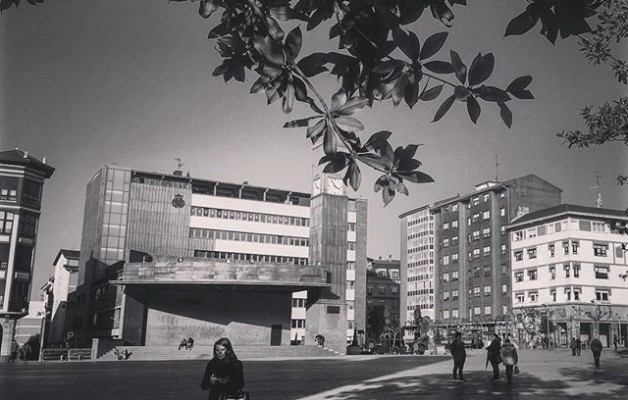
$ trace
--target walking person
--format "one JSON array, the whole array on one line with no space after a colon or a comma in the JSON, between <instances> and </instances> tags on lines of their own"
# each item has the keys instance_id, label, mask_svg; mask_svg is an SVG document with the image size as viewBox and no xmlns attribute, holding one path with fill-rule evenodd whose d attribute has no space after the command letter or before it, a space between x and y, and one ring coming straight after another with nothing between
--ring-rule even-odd
<instances>
[{"instance_id":1,"label":"walking person","mask_svg":"<svg viewBox=\"0 0 628 400\"><path fill-rule=\"evenodd\" d=\"M582 342L580 338L577 338L576 341L576 352L577 356L581 356L582 344Z\"/></svg>"},{"instance_id":2,"label":"walking person","mask_svg":"<svg viewBox=\"0 0 628 400\"><path fill-rule=\"evenodd\" d=\"M618 349L618 338L616 334L613 335L613 340L614 350L617 351Z\"/></svg>"},{"instance_id":3,"label":"walking person","mask_svg":"<svg viewBox=\"0 0 628 400\"><path fill-rule=\"evenodd\" d=\"M570 343L570 347L572 351L572 356L576 356L576 341L574 337L572 337Z\"/></svg>"},{"instance_id":4,"label":"walking person","mask_svg":"<svg viewBox=\"0 0 628 400\"><path fill-rule=\"evenodd\" d=\"M590 347L591 351L593 354L595 365L596 368L600 368L600 357L602 350L603 347L601 341L597 338L593 338L595 339L591 340Z\"/></svg>"},{"instance_id":5,"label":"walking person","mask_svg":"<svg viewBox=\"0 0 628 400\"><path fill-rule=\"evenodd\" d=\"M507 383L511 385L512 381L513 369L517 366L518 362L518 355L517 350L515 346L507 336L501 349L501 357L506 368Z\"/></svg>"},{"instance_id":6,"label":"walking person","mask_svg":"<svg viewBox=\"0 0 628 400\"><path fill-rule=\"evenodd\" d=\"M460 381L465 381L463 374L463 369L466 358L466 352L465 348L464 343L461 338L461 332L456 332L454 339L450 346L450 351L453 357L454 364L453 371L453 380L455 381L459 378Z\"/></svg>"},{"instance_id":7,"label":"walking person","mask_svg":"<svg viewBox=\"0 0 628 400\"><path fill-rule=\"evenodd\" d=\"M500 352L501 348L501 339L498 334L494 334L494 337L490 345L486 348L487 352L487 366L490 361L493 371L493 375L490 381L499 380L499 364L501 361L501 356Z\"/></svg>"},{"instance_id":8,"label":"walking person","mask_svg":"<svg viewBox=\"0 0 628 400\"><path fill-rule=\"evenodd\" d=\"M243 368L242 363L238 360L236 355L233 350L230 339L222 337L214 344L213 357L207 364L201 385L202 390L209 390L209 400L218 400L226 397L235 398L243 398L242 388L244 387Z\"/></svg>"}]
</instances>

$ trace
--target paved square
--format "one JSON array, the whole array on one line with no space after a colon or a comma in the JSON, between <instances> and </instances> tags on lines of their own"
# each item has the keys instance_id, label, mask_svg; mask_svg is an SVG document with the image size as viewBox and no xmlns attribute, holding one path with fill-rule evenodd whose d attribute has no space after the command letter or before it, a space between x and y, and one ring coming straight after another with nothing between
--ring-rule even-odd
<instances>
[{"instance_id":1,"label":"paved square","mask_svg":"<svg viewBox=\"0 0 628 400\"><path fill-rule=\"evenodd\" d=\"M319 359L263 360L244 360L246 389L250 392L252 400L284 399L289 400L339 399L346 400L391 399L502 399L506 398L529 399L628 399L628 358L621 358L606 349L602 355L602 369L594 369L591 353L575 358L564 350L549 352L542 350L520 350L520 362L521 374L515 376L513 386L507 386L505 380L490 382L491 373L485 366L485 352L481 350L469 351L465 369L465 382L452 382L452 362L450 357L410 356L353 356ZM23 400L49 399L53 400L116 399L134 400L205 399L208 394L199 389L205 362L193 361L142 362L129 360L117 362L65 362L0 364L0 393L2 399Z\"/></svg>"}]
</instances>

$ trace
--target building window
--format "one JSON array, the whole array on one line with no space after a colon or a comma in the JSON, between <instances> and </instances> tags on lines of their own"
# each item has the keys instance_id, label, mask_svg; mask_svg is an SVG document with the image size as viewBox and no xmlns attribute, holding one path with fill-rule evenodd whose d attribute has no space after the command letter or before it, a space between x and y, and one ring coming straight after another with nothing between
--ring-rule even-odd
<instances>
[{"instance_id":1,"label":"building window","mask_svg":"<svg viewBox=\"0 0 628 400\"><path fill-rule=\"evenodd\" d=\"M572 244L572 253L575 255L579 254L578 253L579 242L577 241L572 241L571 246Z\"/></svg>"},{"instance_id":2,"label":"building window","mask_svg":"<svg viewBox=\"0 0 628 400\"><path fill-rule=\"evenodd\" d=\"M452 298L452 300L458 300L459 296L459 290L452 290L451 294Z\"/></svg>"},{"instance_id":3,"label":"building window","mask_svg":"<svg viewBox=\"0 0 628 400\"><path fill-rule=\"evenodd\" d=\"M454 263L458 261L459 257L458 253L454 253L456 254L452 254L451 257L452 262L454 262Z\"/></svg>"},{"instance_id":4,"label":"building window","mask_svg":"<svg viewBox=\"0 0 628 400\"><path fill-rule=\"evenodd\" d=\"M473 258L476 259L480 257L480 250L479 248L477 249L473 249Z\"/></svg>"},{"instance_id":5,"label":"building window","mask_svg":"<svg viewBox=\"0 0 628 400\"><path fill-rule=\"evenodd\" d=\"M592 222L592 231L597 232L605 232L605 223L601 222Z\"/></svg>"},{"instance_id":6,"label":"building window","mask_svg":"<svg viewBox=\"0 0 628 400\"><path fill-rule=\"evenodd\" d=\"M452 281L457 281L458 279L458 271L454 271L451 273Z\"/></svg>"},{"instance_id":7,"label":"building window","mask_svg":"<svg viewBox=\"0 0 628 400\"><path fill-rule=\"evenodd\" d=\"M484 295L485 296L490 296L491 294L491 286L489 285L485 285L483 289Z\"/></svg>"},{"instance_id":8,"label":"building window","mask_svg":"<svg viewBox=\"0 0 628 400\"><path fill-rule=\"evenodd\" d=\"M532 269L534 270L528 270L528 280L537 280L538 278L538 273L536 269Z\"/></svg>"},{"instance_id":9,"label":"building window","mask_svg":"<svg viewBox=\"0 0 628 400\"><path fill-rule=\"evenodd\" d=\"M550 257L554 257L555 255L555 245L553 244L548 244L548 249Z\"/></svg>"},{"instance_id":10,"label":"building window","mask_svg":"<svg viewBox=\"0 0 628 400\"><path fill-rule=\"evenodd\" d=\"M449 223L447 222L446 221L443 225L443 230L445 230L449 229Z\"/></svg>"},{"instance_id":11,"label":"building window","mask_svg":"<svg viewBox=\"0 0 628 400\"><path fill-rule=\"evenodd\" d=\"M474 310L474 315L480 315L481 313L481 307L474 307L473 312Z\"/></svg>"},{"instance_id":12,"label":"building window","mask_svg":"<svg viewBox=\"0 0 628 400\"><path fill-rule=\"evenodd\" d=\"M507 274L508 272L508 268L506 263L503 263L501 266L502 274Z\"/></svg>"},{"instance_id":13,"label":"building window","mask_svg":"<svg viewBox=\"0 0 628 400\"><path fill-rule=\"evenodd\" d=\"M569 242L563 242L564 255L568 255L569 253Z\"/></svg>"},{"instance_id":14,"label":"building window","mask_svg":"<svg viewBox=\"0 0 628 400\"><path fill-rule=\"evenodd\" d=\"M536 227L532 228L527 229L527 237L529 238L533 238L537 236L537 231Z\"/></svg>"},{"instance_id":15,"label":"building window","mask_svg":"<svg viewBox=\"0 0 628 400\"><path fill-rule=\"evenodd\" d=\"M581 289L575 288L573 290L574 300L576 301L580 301L580 295Z\"/></svg>"},{"instance_id":16,"label":"building window","mask_svg":"<svg viewBox=\"0 0 628 400\"><path fill-rule=\"evenodd\" d=\"M491 313L491 306L485 306L484 309L484 315L490 315Z\"/></svg>"},{"instance_id":17,"label":"building window","mask_svg":"<svg viewBox=\"0 0 628 400\"><path fill-rule=\"evenodd\" d=\"M443 259L442 264L444 265L448 265L450 261L450 257L447 255L448 256L444 256Z\"/></svg>"},{"instance_id":18,"label":"building window","mask_svg":"<svg viewBox=\"0 0 628 400\"><path fill-rule=\"evenodd\" d=\"M475 206L480 204L480 198L478 197L476 197L472 199L472 205Z\"/></svg>"},{"instance_id":19,"label":"building window","mask_svg":"<svg viewBox=\"0 0 628 400\"><path fill-rule=\"evenodd\" d=\"M529 294L529 298L530 302L537 302L538 300L538 293L536 292L530 292Z\"/></svg>"},{"instance_id":20,"label":"building window","mask_svg":"<svg viewBox=\"0 0 628 400\"><path fill-rule=\"evenodd\" d=\"M484 211L482 214L482 218L483 220L487 220L490 219L490 211Z\"/></svg>"},{"instance_id":21,"label":"building window","mask_svg":"<svg viewBox=\"0 0 628 400\"><path fill-rule=\"evenodd\" d=\"M458 236L453 236L451 239L451 244L453 245L457 245L458 243Z\"/></svg>"},{"instance_id":22,"label":"building window","mask_svg":"<svg viewBox=\"0 0 628 400\"><path fill-rule=\"evenodd\" d=\"M475 297L476 298L481 296L481 289L478 285L478 287L474 287L473 292L473 297Z\"/></svg>"},{"instance_id":23,"label":"building window","mask_svg":"<svg viewBox=\"0 0 628 400\"><path fill-rule=\"evenodd\" d=\"M571 301L571 290L569 289L565 289L565 293L567 301Z\"/></svg>"},{"instance_id":24,"label":"building window","mask_svg":"<svg viewBox=\"0 0 628 400\"><path fill-rule=\"evenodd\" d=\"M485 203L489 201L490 195L487 193L482 196L482 201Z\"/></svg>"},{"instance_id":25,"label":"building window","mask_svg":"<svg viewBox=\"0 0 628 400\"><path fill-rule=\"evenodd\" d=\"M457 309L453 309L455 310L452 310L452 318L457 318L459 317L459 313Z\"/></svg>"},{"instance_id":26,"label":"building window","mask_svg":"<svg viewBox=\"0 0 628 400\"><path fill-rule=\"evenodd\" d=\"M491 275L491 266L487 265L483 267L483 276L486 277L490 277Z\"/></svg>"},{"instance_id":27,"label":"building window","mask_svg":"<svg viewBox=\"0 0 628 400\"><path fill-rule=\"evenodd\" d=\"M479 278L480 276L480 267L473 267L473 278Z\"/></svg>"},{"instance_id":28,"label":"building window","mask_svg":"<svg viewBox=\"0 0 628 400\"><path fill-rule=\"evenodd\" d=\"M515 275L515 282L523 282L524 280L524 276L523 272L516 272Z\"/></svg>"},{"instance_id":29,"label":"building window","mask_svg":"<svg viewBox=\"0 0 628 400\"><path fill-rule=\"evenodd\" d=\"M501 254L504 255L507 253L507 248L506 244L502 244L501 247Z\"/></svg>"},{"instance_id":30,"label":"building window","mask_svg":"<svg viewBox=\"0 0 628 400\"><path fill-rule=\"evenodd\" d=\"M573 272L574 278L579 278L580 276L580 265L578 264L574 264L573 267Z\"/></svg>"},{"instance_id":31,"label":"building window","mask_svg":"<svg viewBox=\"0 0 628 400\"><path fill-rule=\"evenodd\" d=\"M554 289L553 288L550 292L550 297L552 302L556 302L556 290Z\"/></svg>"},{"instance_id":32,"label":"building window","mask_svg":"<svg viewBox=\"0 0 628 400\"><path fill-rule=\"evenodd\" d=\"M442 295L443 299L443 301L448 301L449 299L449 291L443 291Z\"/></svg>"},{"instance_id":33,"label":"building window","mask_svg":"<svg viewBox=\"0 0 628 400\"><path fill-rule=\"evenodd\" d=\"M506 229L505 225L501 225L500 228L500 232L502 236L506 235Z\"/></svg>"},{"instance_id":34,"label":"building window","mask_svg":"<svg viewBox=\"0 0 628 400\"><path fill-rule=\"evenodd\" d=\"M480 219L480 214L478 213L476 213L472 215L472 222L478 222Z\"/></svg>"},{"instance_id":35,"label":"building window","mask_svg":"<svg viewBox=\"0 0 628 400\"><path fill-rule=\"evenodd\" d=\"M513 241L519 241L524 239L524 231L515 231L513 235Z\"/></svg>"},{"instance_id":36,"label":"building window","mask_svg":"<svg viewBox=\"0 0 628 400\"><path fill-rule=\"evenodd\" d=\"M549 268L550 277L553 281L556 277L555 265L554 267L553 265L549 267Z\"/></svg>"},{"instance_id":37,"label":"building window","mask_svg":"<svg viewBox=\"0 0 628 400\"><path fill-rule=\"evenodd\" d=\"M0 211L0 234L4 234L8 235L12 233L12 230L14 218L14 213L10 212Z\"/></svg>"},{"instance_id":38,"label":"building window","mask_svg":"<svg viewBox=\"0 0 628 400\"><path fill-rule=\"evenodd\" d=\"M600 289L596 290L596 300L605 302L609 301L610 295L610 291L606 290L598 290Z\"/></svg>"},{"instance_id":39,"label":"building window","mask_svg":"<svg viewBox=\"0 0 628 400\"><path fill-rule=\"evenodd\" d=\"M586 221L580 220L579 223L579 229L582 231L591 231L591 223L590 221Z\"/></svg>"},{"instance_id":40,"label":"building window","mask_svg":"<svg viewBox=\"0 0 628 400\"><path fill-rule=\"evenodd\" d=\"M608 279L609 267L601 266L596 266L594 267L595 273L595 278L598 279Z\"/></svg>"},{"instance_id":41,"label":"building window","mask_svg":"<svg viewBox=\"0 0 628 400\"><path fill-rule=\"evenodd\" d=\"M475 241L479 240L480 238L480 231L478 230L472 232L472 240Z\"/></svg>"},{"instance_id":42,"label":"building window","mask_svg":"<svg viewBox=\"0 0 628 400\"><path fill-rule=\"evenodd\" d=\"M453 212L459 211L458 210L458 204L453 204L451 210Z\"/></svg>"},{"instance_id":43,"label":"building window","mask_svg":"<svg viewBox=\"0 0 628 400\"><path fill-rule=\"evenodd\" d=\"M483 256L489 256L491 251L491 247L490 246L486 246L484 247L483 248Z\"/></svg>"},{"instance_id":44,"label":"building window","mask_svg":"<svg viewBox=\"0 0 628 400\"><path fill-rule=\"evenodd\" d=\"M528 257L530 259L536 259L537 257L537 249L535 248L529 248L531 249L527 249Z\"/></svg>"},{"instance_id":45,"label":"building window","mask_svg":"<svg viewBox=\"0 0 628 400\"><path fill-rule=\"evenodd\" d=\"M508 290L507 289L507 284L503 283L505 284L502 284L502 295L506 295Z\"/></svg>"},{"instance_id":46,"label":"building window","mask_svg":"<svg viewBox=\"0 0 628 400\"><path fill-rule=\"evenodd\" d=\"M504 207L503 207L501 208L500 209L500 216L502 217L506 216L506 212Z\"/></svg>"},{"instance_id":47,"label":"building window","mask_svg":"<svg viewBox=\"0 0 628 400\"><path fill-rule=\"evenodd\" d=\"M515 251L514 254L515 261L522 261L523 259L523 251L519 250L521 251Z\"/></svg>"},{"instance_id":48,"label":"building window","mask_svg":"<svg viewBox=\"0 0 628 400\"><path fill-rule=\"evenodd\" d=\"M515 298L517 303L524 303L525 299L525 295L523 294L516 294Z\"/></svg>"},{"instance_id":49,"label":"building window","mask_svg":"<svg viewBox=\"0 0 628 400\"><path fill-rule=\"evenodd\" d=\"M456 220L452 221L451 224L452 228L457 228L458 226L458 221Z\"/></svg>"},{"instance_id":50,"label":"building window","mask_svg":"<svg viewBox=\"0 0 628 400\"><path fill-rule=\"evenodd\" d=\"M570 277L570 266L569 264L565 264L564 267L565 273L565 277L568 278Z\"/></svg>"},{"instance_id":51,"label":"building window","mask_svg":"<svg viewBox=\"0 0 628 400\"><path fill-rule=\"evenodd\" d=\"M449 310L443 310L443 319L449 319Z\"/></svg>"},{"instance_id":52,"label":"building window","mask_svg":"<svg viewBox=\"0 0 628 400\"><path fill-rule=\"evenodd\" d=\"M594 255L596 256L605 257L607 256L608 246L607 244L595 244L593 245Z\"/></svg>"},{"instance_id":53,"label":"building window","mask_svg":"<svg viewBox=\"0 0 628 400\"><path fill-rule=\"evenodd\" d=\"M449 247L449 239L447 238L448 239L444 239L442 245L444 248Z\"/></svg>"},{"instance_id":54,"label":"building window","mask_svg":"<svg viewBox=\"0 0 628 400\"><path fill-rule=\"evenodd\" d=\"M442 279L444 282L448 282L449 280L449 273L443 273L442 278Z\"/></svg>"},{"instance_id":55,"label":"building window","mask_svg":"<svg viewBox=\"0 0 628 400\"><path fill-rule=\"evenodd\" d=\"M490 227L487 227L482 229L482 236L483 238L487 238L490 237Z\"/></svg>"}]
</instances>

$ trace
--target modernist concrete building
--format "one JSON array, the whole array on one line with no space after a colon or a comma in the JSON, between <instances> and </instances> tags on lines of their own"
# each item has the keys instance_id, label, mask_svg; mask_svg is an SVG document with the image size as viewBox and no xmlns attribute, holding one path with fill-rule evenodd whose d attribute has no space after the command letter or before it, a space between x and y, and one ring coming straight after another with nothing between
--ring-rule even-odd
<instances>
[{"instance_id":1,"label":"modernist concrete building","mask_svg":"<svg viewBox=\"0 0 628 400\"><path fill-rule=\"evenodd\" d=\"M67 339L65 335L65 323L68 294L76 290L78 278L79 261L80 253L78 250L61 249L58 253L53 262L53 274L45 284L41 288L44 300L46 311L46 318L44 332L44 345L61 345L65 343Z\"/></svg>"},{"instance_id":2,"label":"modernist concrete building","mask_svg":"<svg viewBox=\"0 0 628 400\"><path fill-rule=\"evenodd\" d=\"M52 176L54 168L20 150L0 151L0 333L2 339L0 343L0 359L8 358L11 343L15 335L16 321L28 314L29 297L32 280L38 225L40 214L44 180Z\"/></svg>"},{"instance_id":3,"label":"modernist concrete building","mask_svg":"<svg viewBox=\"0 0 628 400\"><path fill-rule=\"evenodd\" d=\"M628 272L628 254L622 246L628 241L619 231L627 229L628 217L624 210L612 210L566 204L527 214L517 219L507 227L510 238L510 251L512 262L512 296L513 312L517 317L516 326L519 338L523 342L536 340L530 333L545 327L535 327L542 319L556 327L554 333L550 327L550 337L554 343L566 345L572 337L581 338L584 342L599 335L603 345L610 346L614 335L623 340L628 336L628 282L619 276ZM549 316L548 320L539 316Z\"/></svg>"},{"instance_id":4,"label":"modernist concrete building","mask_svg":"<svg viewBox=\"0 0 628 400\"><path fill-rule=\"evenodd\" d=\"M506 322L510 312L510 274L508 244L506 225L521 212L534 211L561 204L561 189L534 175L528 175L502 182L490 181L476 185L474 192L456 196L401 214L401 226L402 308L406 315L404 337L413 335L411 328L415 308L421 309L422 315L434 316L438 326L445 328L452 325L462 326L469 336L476 334L486 334L490 331L501 331L507 328Z\"/></svg>"},{"instance_id":5,"label":"modernist concrete building","mask_svg":"<svg viewBox=\"0 0 628 400\"><path fill-rule=\"evenodd\" d=\"M223 328L207 330L208 314L199 314L193 311L201 305L216 303L214 297L226 290L232 293L224 307L232 307L231 311L248 309L251 317L259 306L266 315L276 317L274 322L266 320L263 334L259 332L248 339L260 343L287 344L294 340L312 343L316 331L308 341L306 320L323 333L323 306L312 307L325 291L336 295L327 297L333 312L342 317L332 331L340 334L343 343L352 338L354 326L364 328L365 312L366 230L366 201L347 198L342 183L324 174L315 175L313 197L308 193L186 177L180 172L166 174L107 166L97 172L88 185L80 256L79 287L68 299L68 329L75 334L77 343L86 343L92 338L119 338L136 345L175 344L184 336L210 341L219 333L234 333L233 327L225 318L212 322ZM312 268L326 271L322 278L312 279ZM280 308L282 315L275 316L274 305L288 299ZM271 273L255 273L264 269L275 271ZM258 321L247 321L249 325L262 324ZM167 280L162 273L167 270L170 274ZM146 276L159 277L159 283ZM212 284L212 276L221 278ZM295 273L287 273L286 266ZM212 270L224 271L217 275Z\"/></svg>"}]
</instances>

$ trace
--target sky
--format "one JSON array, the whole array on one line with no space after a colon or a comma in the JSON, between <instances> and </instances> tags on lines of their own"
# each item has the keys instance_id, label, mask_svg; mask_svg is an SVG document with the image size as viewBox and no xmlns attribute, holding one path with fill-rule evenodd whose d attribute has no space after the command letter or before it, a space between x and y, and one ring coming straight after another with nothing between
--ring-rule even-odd
<instances>
[{"instance_id":1,"label":"sky","mask_svg":"<svg viewBox=\"0 0 628 400\"><path fill-rule=\"evenodd\" d=\"M77 0L49 1L35 7L25 4L0 16L0 150L19 148L40 159L44 157L57 170L45 186L38 238L32 299L39 298L39 288L52 272L52 263L59 249L79 249L86 185L98 169L111 163L136 169L165 172L175 171L178 156L193 177L310 192L311 180L311 142L305 139L305 129L282 129L284 122L309 115L312 111L299 104L290 116L282 113L279 103L267 107L265 96L248 94L255 77L250 74L244 84L210 76L220 59L207 35L217 19L204 20L197 15L197 4L150 0ZM627 189L615 186L615 176L626 172L628 150L619 144L581 150L566 148L554 134L563 130L584 128L579 115L581 107L619 98L621 88L607 68L589 66L573 41L559 41L555 47L537 33L540 26L522 37L502 37L508 21L520 13L525 2L518 0L477 0L467 7L456 7L454 26L449 30L425 15L414 28L421 41L434 32L449 31L448 41L435 59L449 60L448 49L456 50L468 66L477 53L494 53L497 65L488 84L505 87L517 76L530 75L534 78L530 88L537 99L509 102L514 115L511 130L502 123L496 105L482 103L482 113L476 126L470 121L463 103L457 103L439 123L431 122L444 95L434 102L418 104L414 109L380 102L357 115L365 125L363 139L380 130L392 130L392 145L422 144L416 156L423 164L421 170L435 178L434 184L409 184L410 196L400 195L384 208L380 193L372 192L376 175L364 169L361 189L351 196L368 198L368 256L399 259L400 214L459 193L472 192L475 184L496 178L495 154L499 159L498 179L505 180L532 173L563 189L562 202L595 206L596 172L605 208L626 209ZM305 35L301 56L313 51L334 50L325 29ZM322 76L314 82L328 98L335 90L335 77Z\"/></svg>"}]
</instances>

